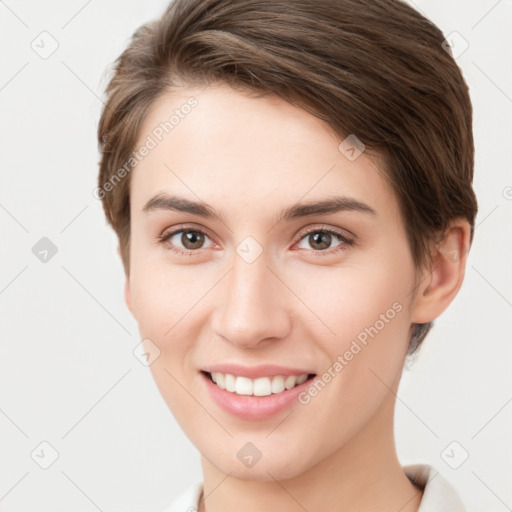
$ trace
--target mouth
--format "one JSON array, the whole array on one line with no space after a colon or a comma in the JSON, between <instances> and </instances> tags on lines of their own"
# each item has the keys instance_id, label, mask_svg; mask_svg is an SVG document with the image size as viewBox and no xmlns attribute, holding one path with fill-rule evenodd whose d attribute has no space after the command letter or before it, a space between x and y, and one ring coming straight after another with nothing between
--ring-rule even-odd
<instances>
[{"instance_id":1,"label":"mouth","mask_svg":"<svg viewBox=\"0 0 512 512\"><path fill-rule=\"evenodd\" d=\"M317 375L313 373L304 373L296 375L285 375L263 376L254 379L246 376L237 376L229 373L201 371L207 378L220 389L240 396L246 396L263 397L273 395L278 395L299 386L305 382L314 378Z\"/></svg>"},{"instance_id":2,"label":"mouth","mask_svg":"<svg viewBox=\"0 0 512 512\"><path fill-rule=\"evenodd\" d=\"M225 362L202 367L199 373L204 384L206 392L215 405L232 416L251 421L261 421L269 419L280 413L284 413L290 408L298 404L298 397L310 384L311 379L317 376L305 367L294 367L277 365L272 363L253 366Z\"/></svg>"}]
</instances>

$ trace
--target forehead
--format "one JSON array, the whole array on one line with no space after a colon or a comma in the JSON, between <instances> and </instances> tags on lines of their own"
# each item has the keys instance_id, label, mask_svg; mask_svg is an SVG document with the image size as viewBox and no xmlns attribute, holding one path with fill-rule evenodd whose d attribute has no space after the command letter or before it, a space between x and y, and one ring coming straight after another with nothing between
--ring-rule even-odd
<instances>
[{"instance_id":1,"label":"forehead","mask_svg":"<svg viewBox=\"0 0 512 512\"><path fill-rule=\"evenodd\" d=\"M196 200L200 198L221 210L232 206L253 211L258 208L284 205L336 195L348 196L371 205L376 211L383 210L396 215L397 206L394 195L377 160L364 152L354 160L338 148L343 139L335 135L325 122L273 95L258 97L237 91L224 84L205 88L183 88L166 94L158 99L149 111L139 131L135 151L145 146L151 147L132 172L130 192L133 207L139 212L152 196L163 191Z\"/></svg>"}]
</instances>

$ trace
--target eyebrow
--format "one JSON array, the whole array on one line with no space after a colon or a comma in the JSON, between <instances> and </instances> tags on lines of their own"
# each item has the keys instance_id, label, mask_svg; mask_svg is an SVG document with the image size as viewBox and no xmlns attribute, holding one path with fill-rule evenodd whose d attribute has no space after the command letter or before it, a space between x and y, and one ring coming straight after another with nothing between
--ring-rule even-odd
<instances>
[{"instance_id":1,"label":"eyebrow","mask_svg":"<svg viewBox=\"0 0 512 512\"><path fill-rule=\"evenodd\" d=\"M305 203L298 203L285 209L279 214L275 220L276 224L280 222L292 219L322 214L333 214L342 211L356 211L376 216L377 212L370 206L360 201L350 197L340 196ZM182 197L159 193L149 200L145 205L142 210L147 213L158 210L168 210L187 213L207 218L217 219L224 222L223 217L215 208L208 204L203 202L193 201Z\"/></svg>"}]
</instances>

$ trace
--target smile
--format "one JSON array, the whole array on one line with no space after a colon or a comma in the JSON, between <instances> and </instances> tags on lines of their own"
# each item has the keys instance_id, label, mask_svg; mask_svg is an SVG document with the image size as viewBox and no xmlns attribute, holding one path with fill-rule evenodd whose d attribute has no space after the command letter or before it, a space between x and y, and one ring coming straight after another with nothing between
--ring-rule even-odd
<instances>
[{"instance_id":1,"label":"smile","mask_svg":"<svg viewBox=\"0 0 512 512\"><path fill-rule=\"evenodd\" d=\"M295 387L305 382L308 378L308 374L294 375L283 376L279 375L271 377L261 377L253 379L243 376L234 376L233 374L217 372L212 372L208 374L212 382L216 384L219 388L238 395L249 396L267 396L273 394L278 394Z\"/></svg>"}]
</instances>

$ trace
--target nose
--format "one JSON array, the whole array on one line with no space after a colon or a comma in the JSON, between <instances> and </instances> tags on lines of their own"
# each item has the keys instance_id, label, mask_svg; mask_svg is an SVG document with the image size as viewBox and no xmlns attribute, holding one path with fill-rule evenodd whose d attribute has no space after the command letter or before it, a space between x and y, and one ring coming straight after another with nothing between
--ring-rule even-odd
<instances>
[{"instance_id":1,"label":"nose","mask_svg":"<svg viewBox=\"0 0 512 512\"><path fill-rule=\"evenodd\" d=\"M218 302L212 322L213 329L216 335L241 348L250 348L286 337L291 328L291 316L287 311L286 305L290 300L286 295L286 288L276 275L276 271L267 266L269 262L264 253L250 264L235 253L233 266L220 287L216 298Z\"/></svg>"}]
</instances>

